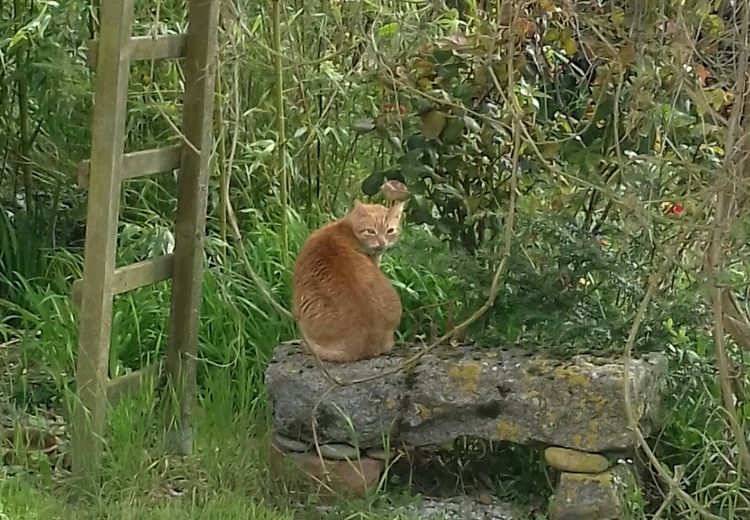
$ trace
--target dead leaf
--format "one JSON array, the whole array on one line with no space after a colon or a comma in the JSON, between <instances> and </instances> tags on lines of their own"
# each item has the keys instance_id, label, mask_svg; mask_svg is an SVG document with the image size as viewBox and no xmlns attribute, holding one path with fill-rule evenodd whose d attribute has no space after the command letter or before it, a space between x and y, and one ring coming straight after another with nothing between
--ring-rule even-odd
<instances>
[{"instance_id":1,"label":"dead leaf","mask_svg":"<svg viewBox=\"0 0 750 520\"><path fill-rule=\"evenodd\" d=\"M390 201L402 201L408 199L410 195L405 184L397 180L391 180L384 182L380 189L386 199Z\"/></svg>"},{"instance_id":2,"label":"dead leaf","mask_svg":"<svg viewBox=\"0 0 750 520\"><path fill-rule=\"evenodd\" d=\"M712 74L710 70L706 67L701 64L697 64L694 68L695 74L702 86L705 86L708 79L712 78Z\"/></svg>"},{"instance_id":3,"label":"dead leaf","mask_svg":"<svg viewBox=\"0 0 750 520\"><path fill-rule=\"evenodd\" d=\"M516 32L524 38L528 38L535 34L537 30L537 24L532 20L524 18L517 19L516 28Z\"/></svg>"},{"instance_id":4,"label":"dead leaf","mask_svg":"<svg viewBox=\"0 0 750 520\"><path fill-rule=\"evenodd\" d=\"M455 33L455 34L445 37L444 40L451 47L455 50L461 49L469 45L469 41L466 36L460 33Z\"/></svg>"},{"instance_id":5,"label":"dead leaf","mask_svg":"<svg viewBox=\"0 0 750 520\"><path fill-rule=\"evenodd\" d=\"M667 21L665 28L665 31L667 35L671 35L677 33L679 30L679 26L676 22L669 20L671 21Z\"/></svg>"},{"instance_id":6,"label":"dead leaf","mask_svg":"<svg viewBox=\"0 0 750 520\"><path fill-rule=\"evenodd\" d=\"M623 66L627 66L634 63L636 56L636 52L634 46L630 44L620 46L619 53L619 57L620 61Z\"/></svg>"}]
</instances>

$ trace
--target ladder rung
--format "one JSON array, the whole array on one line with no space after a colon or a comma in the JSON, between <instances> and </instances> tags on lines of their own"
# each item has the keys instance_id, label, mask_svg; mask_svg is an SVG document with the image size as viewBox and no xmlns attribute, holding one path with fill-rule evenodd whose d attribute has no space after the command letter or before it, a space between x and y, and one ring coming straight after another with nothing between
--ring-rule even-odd
<instances>
[{"instance_id":1,"label":"ladder rung","mask_svg":"<svg viewBox=\"0 0 750 520\"><path fill-rule=\"evenodd\" d=\"M175 145L167 147L128 153L123 155L123 163L122 180L131 179L169 171L179 168L181 159L182 145ZM90 174L90 160L83 160L78 167L78 183L80 187L87 188Z\"/></svg>"},{"instance_id":2,"label":"ladder rung","mask_svg":"<svg viewBox=\"0 0 750 520\"><path fill-rule=\"evenodd\" d=\"M137 393L142 388L144 384L149 383L153 384L160 373L162 364L161 362L157 362L138 370L122 376L110 379L107 385L107 398L110 404L113 405L120 401L124 397Z\"/></svg>"},{"instance_id":3,"label":"ladder rung","mask_svg":"<svg viewBox=\"0 0 750 520\"><path fill-rule=\"evenodd\" d=\"M155 283L171 278L173 270L173 255L169 254L115 269L113 285L113 295L119 294ZM72 299L74 304L80 308L82 293L81 294L83 280L78 279L72 283Z\"/></svg>"},{"instance_id":4,"label":"ladder rung","mask_svg":"<svg viewBox=\"0 0 750 520\"><path fill-rule=\"evenodd\" d=\"M131 37L130 44L129 54L131 61L142 60L152 60L180 58L184 57L186 48L187 36L183 34L172 34L155 37L149 36ZM90 68L96 67L97 60L98 40L89 40L89 46L87 52L87 61Z\"/></svg>"}]
</instances>

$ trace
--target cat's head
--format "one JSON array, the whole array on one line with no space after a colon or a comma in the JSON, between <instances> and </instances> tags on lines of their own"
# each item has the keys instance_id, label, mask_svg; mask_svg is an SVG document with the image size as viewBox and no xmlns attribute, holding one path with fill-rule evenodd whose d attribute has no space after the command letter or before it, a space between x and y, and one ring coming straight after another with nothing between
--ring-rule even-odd
<instances>
[{"instance_id":1,"label":"cat's head","mask_svg":"<svg viewBox=\"0 0 750 520\"><path fill-rule=\"evenodd\" d=\"M378 254L391 247L395 244L399 237L401 229L401 219L405 202L396 202L393 206L389 207L377 204L365 204L355 199L353 207L345 219L361 246L364 253L370 255Z\"/></svg>"}]
</instances>

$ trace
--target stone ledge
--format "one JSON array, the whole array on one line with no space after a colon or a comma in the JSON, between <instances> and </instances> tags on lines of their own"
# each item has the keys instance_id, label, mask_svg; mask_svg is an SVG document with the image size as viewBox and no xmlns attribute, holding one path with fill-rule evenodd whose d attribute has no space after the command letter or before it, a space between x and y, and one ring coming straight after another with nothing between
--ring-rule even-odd
<instances>
[{"instance_id":1,"label":"stone ledge","mask_svg":"<svg viewBox=\"0 0 750 520\"><path fill-rule=\"evenodd\" d=\"M273 430L283 436L313 442L312 414L314 409L318 443L348 443L362 448L382 446L386 438L391 445L402 443L413 446L439 445L463 436L528 444L552 445L591 452L624 451L633 445L624 409L622 361L581 355L568 360L560 360L515 349L484 348L472 346L442 347L424 356L414 368L361 384L339 387L331 383L296 341L279 345L266 372L266 382L273 409ZM630 390L633 407L644 433L648 434L655 425L661 400L661 383L667 371L666 357L658 354L650 354L632 361L630 369ZM333 376L344 381L368 377L398 367L419 348L400 345L389 355L349 364L325 364Z\"/></svg>"}]
</instances>

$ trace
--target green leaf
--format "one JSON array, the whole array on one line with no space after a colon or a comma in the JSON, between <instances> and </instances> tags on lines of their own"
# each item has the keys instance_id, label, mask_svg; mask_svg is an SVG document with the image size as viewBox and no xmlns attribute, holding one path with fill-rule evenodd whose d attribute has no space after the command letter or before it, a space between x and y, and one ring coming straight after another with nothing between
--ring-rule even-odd
<instances>
[{"instance_id":1,"label":"green leaf","mask_svg":"<svg viewBox=\"0 0 750 520\"><path fill-rule=\"evenodd\" d=\"M447 65L439 65L436 70L437 74L446 80L449 80L457 78L460 72L460 66L457 64L451 64Z\"/></svg>"},{"instance_id":2,"label":"green leaf","mask_svg":"<svg viewBox=\"0 0 750 520\"><path fill-rule=\"evenodd\" d=\"M422 116L422 134L428 139L437 139L445 128L447 123L447 117L442 111L433 110Z\"/></svg>"},{"instance_id":3,"label":"green leaf","mask_svg":"<svg viewBox=\"0 0 750 520\"><path fill-rule=\"evenodd\" d=\"M440 49L436 49L432 52L432 56L435 62L439 64L445 64L453 55L453 51L451 50Z\"/></svg>"},{"instance_id":4,"label":"green leaf","mask_svg":"<svg viewBox=\"0 0 750 520\"><path fill-rule=\"evenodd\" d=\"M750 403L744 403L742 407L742 414L746 420L750 420Z\"/></svg>"},{"instance_id":5,"label":"green leaf","mask_svg":"<svg viewBox=\"0 0 750 520\"><path fill-rule=\"evenodd\" d=\"M364 180L361 185L362 192L369 196L373 196L378 193L385 179L385 175L383 171L379 171L373 173Z\"/></svg>"},{"instance_id":6,"label":"green leaf","mask_svg":"<svg viewBox=\"0 0 750 520\"><path fill-rule=\"evenodd\" d=\"M376 129L376 124L373 118L362 118L354 121L352 125L352 129L357 133L361 135L366 134Z\"/></svg>"},{"instance_id":7,"label":"green leaf","mask_svg":"<svg viewBox=\"0 0 750 520\"><path fill-rule=\"evenodd\" d=\"M544 32L542 41L547 44L557 42L560 38L560 31L555 28L551 28Z\"/></svg>"},{"instance_id":8,"label":"green leaf","mask_svg":"<svg viewBox=\"0 0 750 520\"><path fill-rule=\"evenodd\" d=\"M433 223L434 220L430 212L426 207L426 203L423 197L419 196L414 196L409 206L409 217L412 223L417 224Z\"/></svg>"},{"instance_id":9,"label":"green leaf","mask_svg":"<svg viewBox=\"0 0 750 520\"><path fill-rule=\"evenodd\" d=\"M464 128L464 123L462 119L456 118L452 118L446 127L443 133L442 139L444 143L449 144L455 144L459 142L463 134Z\"/></svg>"},{"instance_id":10,"label":"green leaf","mask_svg":"<svg viewBox=\"0 0 750 520\"><path fill-rule=\"evenodd\" d=\"M464 123L466 127L470 132L477 133L481 132L481 127L479 123L473 118L469 116L464 116Z\"/></svg>"},{"instance_id":11,"label":"green leaf","mask_svg":"<svg viewBox=\"0 0 750 520\"><path fill-rule=\"evenodd\" d=\"M390 135L388 139L389 144L398 152L402 152L402 146L401 141L398 136L394 135Z\"/></svg>"},{"instance_id":12,"label":"green leaf","mask_svg":"<svg viewBox=\"0 0 750 520\"><path fill-rule=\"evenodd\" d=\"M399 25L396 21L382 25L378 30L379 36L383 37L387 37L395 35L399 29Z\"/></svg>"}]
</instances>

